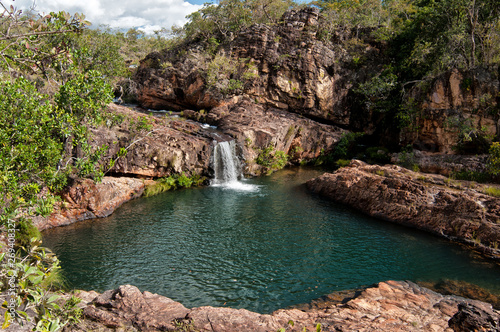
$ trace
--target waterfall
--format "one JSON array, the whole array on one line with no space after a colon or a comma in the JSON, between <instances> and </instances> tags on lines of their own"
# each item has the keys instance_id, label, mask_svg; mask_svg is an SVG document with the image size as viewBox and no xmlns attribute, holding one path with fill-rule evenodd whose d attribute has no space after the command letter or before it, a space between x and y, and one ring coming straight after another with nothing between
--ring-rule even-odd
<instances>
[{"instance_id":1,"label":"waterfall","mask_svg":"<svg viewBox=\"0 0 500 332\"><path fill-rule=\"evenodd\" d=\"M236 146L234 141L224 142L220 142L214 147L213 158L213 167L215 175L212 184L217 185L221 185L234 182L237 182L240 177L241 179L241 169L240 164L238 158L236 154Z\"/></svg>"}]
</instances>

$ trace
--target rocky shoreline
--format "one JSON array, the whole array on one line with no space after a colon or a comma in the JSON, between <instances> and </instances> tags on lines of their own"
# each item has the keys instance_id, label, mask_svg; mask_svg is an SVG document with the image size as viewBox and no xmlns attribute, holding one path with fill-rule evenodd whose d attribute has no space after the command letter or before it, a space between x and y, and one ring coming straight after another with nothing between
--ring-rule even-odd
<instances>
[{"instance_id":1,"label":"rocky shoreline","mask_svg":"<svg viewBox=\"0 0 500 332\"><path fill-rule=\"evenodd\" d=\"M65 327L64 331L200 331L232 332L237 331L269 332L282 331L319 331L325 331L498 331L500 324L500 312L492 308L490 304L451 295L442 295L408 281L386 281L363 289L335 304L305 310L293 309L281 309L269 314L261 314L242 309L204 306L190 309L166 297L146 292L142 292L135 286L126 285L101 293L79 291L76 296L83 300L79 305L83 312L83 317L78 324ZM28 331L29 326L13 326L6 331Z\"/></svg>"},{"instance_id":2,"label":"rocky shoreline","mask_svg":"<svg viewBox=\"0 0 500 332\"><path fill-rule=\"evenodd\" d=\"M394 165L369 165L356 159L346 167L340 169L333 173L328 173L307 182L309 190L377 218L426 231L449 239L467 244L490 258L500 259L500 251L498 247L500 236L500 198L485 194L489 187L471 182L450 180L440 175L419 173Z\"/></svg>"}]
</instances>

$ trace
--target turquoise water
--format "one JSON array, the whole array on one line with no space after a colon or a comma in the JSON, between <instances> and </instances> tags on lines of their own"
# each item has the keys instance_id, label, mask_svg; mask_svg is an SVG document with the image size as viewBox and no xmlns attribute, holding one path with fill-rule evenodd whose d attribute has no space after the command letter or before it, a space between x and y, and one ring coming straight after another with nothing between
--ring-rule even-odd
<instances>
[{"instance_id":1,"label":"turquoise water","mask_svg":"<svg viewBox=\"0 0 500 332\"><path fill-rule=\"evenodd\" d=\"M108 218L92 220L43 232L45 245L54 250L60 259L66 276L73 287L80 289L102 291L126 284L136 285L142 290L161 294L181 302L188 307L207 305L240 308L266 313L295 304L304 303L334 291L350 289L386 280L437 281L444 278L474 283L500 294L500 267L473 255L458 245L425 233L368 217L309 193L304 185L305 181L322 173L316 170L298 168L285 170L271 176L247 180L243 188L206 187L169 192L150 198L144 198L127 203Z\"/></svg>"}]
</instances>

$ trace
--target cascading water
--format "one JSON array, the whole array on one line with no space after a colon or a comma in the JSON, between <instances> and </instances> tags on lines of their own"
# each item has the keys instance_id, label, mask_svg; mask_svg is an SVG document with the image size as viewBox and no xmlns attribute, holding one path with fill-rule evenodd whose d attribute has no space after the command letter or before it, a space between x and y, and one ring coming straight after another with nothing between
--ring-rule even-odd
<instances>
[{"instance_id":1,"label":"cascading water","mask_svg":"<svg viewBox=\"0 0 500 332\"><path fill-rule=\"evenodd\" d=\"M253 191L258 188L254 185L245 184L241 182L242 174L240 162L236 152L236 145L235 141L225 141L223 142L218 142L214 148L212 162L214 173L214 178L211 182L211 186L220 186L226 188L240 190Z\"/></svg>"},{"instance_id":2,"label":"cascading water","mask_svg":"<svg viewBox=\"0 0 500 332\"><path fill-rule=\"evenodd\" d=\"M241 171L238 159L236 155L235 145L234 141L227 141L223 142L219 142L214 148L213 166L215 174L212 184L217 185L238 181L241 176Z\"/></svg>"}]
</instances>

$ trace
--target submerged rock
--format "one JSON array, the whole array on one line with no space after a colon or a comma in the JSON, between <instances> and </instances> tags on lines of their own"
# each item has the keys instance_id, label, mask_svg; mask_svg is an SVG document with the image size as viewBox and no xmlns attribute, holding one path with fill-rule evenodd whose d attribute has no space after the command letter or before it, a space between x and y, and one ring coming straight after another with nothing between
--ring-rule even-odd
<instances>
[{"instance_id":1,"label":"submerged rock","mask_svg":"<svg viewBox=\"0 0 500 332\"><path fill-rule=\"evenodd\" d=\"M371 165L355 160L347 167L341 168L332 174L327 173L315 179L308 181L307 185L312 191L330 198L335 201L345 204L377 218L420 229L442 236L469 244L492 257L500 258L498 247L500 236L500 199L480 192L481 186L476 189L471 187L462 189L460 184L456 184L442 176L413 172L398 166L385 166Z\"/></svg>"},{"instance_id":2,"label":"submerged rock","mask_svg":"<svg viewBox=\"0 0 500 332\"><path fill-rule=\"evenodd\" d=\"M293 309L281 309L269 314L261 314L242 309L203 307L188 309L181 304L165 297L147 292L141 292L136 287L128 285L103 293L87 304L84 310L84 319L76 326L67 327L65 331L85 331L89 330L112 331L221 331L268 331L273 332L283 329L287 331L316 331L317 326L321 326L322 331L453 331L448 325L450 318L459 312L459 305L477 308L488 315L486 319L497 319L499 313L486 303L453 296L444 296L410 282L386 281L365 289L343 303L332 304L318 309L303 310ZM87 292L82 292L79 297L88 298Z\"/></svg>"}]
</instances>

